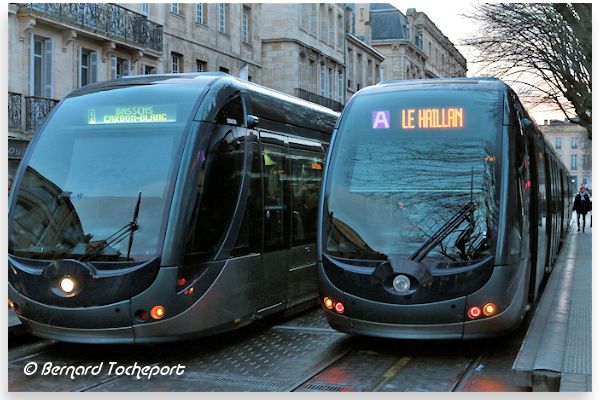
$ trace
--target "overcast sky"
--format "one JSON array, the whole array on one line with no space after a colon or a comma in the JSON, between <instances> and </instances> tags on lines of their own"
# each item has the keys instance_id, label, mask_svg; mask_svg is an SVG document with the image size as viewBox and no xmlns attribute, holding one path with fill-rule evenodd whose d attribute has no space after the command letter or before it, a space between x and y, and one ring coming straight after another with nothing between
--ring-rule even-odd
<instances>
[{"instance_id":1,"label":"overcast sky","mask_svg":"<svg viewBox=\"0 0 600 400\"><path fill-rule=\"evenodd\" d=\"M419 11L423 11L452 42L468 61L468 71L467 76L477 76L478 67L471 63L473 55L466 46L460 46L461 41L476 33L477 27L473 21L461 16L472 14L474 1L451 0L440 1L428 0L413 1L393 1L389 2L405 14L408 8L415 8ZM532 116L537 120L538 124L542 124L544 119L548 119L552 118L563 119L564 115L560 112L552 111L545 111L541 107L534 109L530 109Z\"/></svg>"}]
</instances>

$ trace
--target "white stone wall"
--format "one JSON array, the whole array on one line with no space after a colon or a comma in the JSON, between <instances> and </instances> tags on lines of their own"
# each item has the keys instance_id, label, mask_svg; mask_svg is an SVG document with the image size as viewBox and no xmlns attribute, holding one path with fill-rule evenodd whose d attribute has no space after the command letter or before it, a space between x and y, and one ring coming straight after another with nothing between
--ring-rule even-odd
<instances>
[{"instance_id":1,"label":"white stone wall","mask_svg":"<svg viewBox=\"0 0 600 400\"><path fill-rule=\"evenodd\" d=\"M555 151L569 170L570 174L577 177L577 184L578 188L584 181L584 177L588 178L587 186L591 189L592 183L592 151L591 142L587 137L587 130L579 125L571 123L565 123L553 121L540 126L543 134L549 144L553 147ZM577 169L573 169L571 163L571 155L577 155ZM556 149L556 138L561 138L561 149ZM572 139L576 139L577 148L572 150L571 143ZM589 157L588 169L584 164L584 157Z\"/></svg>"}]
</instances>

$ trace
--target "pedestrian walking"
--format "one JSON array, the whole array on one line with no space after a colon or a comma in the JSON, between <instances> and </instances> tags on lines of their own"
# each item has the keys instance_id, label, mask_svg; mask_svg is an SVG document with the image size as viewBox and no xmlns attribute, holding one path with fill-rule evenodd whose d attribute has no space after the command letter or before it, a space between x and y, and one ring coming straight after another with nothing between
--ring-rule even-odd
<instances>
[{"instance_id":1,"label":"pedestrian walking","mask_svg":"<svg viewBox=\"0 0 600 400\"><path fill-rule=\"evenodd\" d=\"M579 193L577 194L575 198L573 207L573 211L577 212L577 219L578 233L581 229L580 222L580 216L583 220L583 224L582 229L585 233L585 226L586 222L585 221L586 215L591 209L591 204L590 197L585 188L582 186Z\"/></svg>"}]
</instances>

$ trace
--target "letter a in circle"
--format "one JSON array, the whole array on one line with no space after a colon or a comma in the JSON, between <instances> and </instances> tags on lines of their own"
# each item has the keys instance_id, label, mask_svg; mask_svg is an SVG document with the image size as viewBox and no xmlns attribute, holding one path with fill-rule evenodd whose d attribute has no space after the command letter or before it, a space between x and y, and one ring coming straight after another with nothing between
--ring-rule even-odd
<instances>
[{"instance_id":1,"label":"letter a in circle","mask_svg":"<svg viewBox=\"0 0 600 400\"><path fill-rule=\"evenodd\" d=\"M389 129L390 127L390 112L388 111L373 111L372 114L372 128L375 129Z\"/></svg>"}]
</instances>

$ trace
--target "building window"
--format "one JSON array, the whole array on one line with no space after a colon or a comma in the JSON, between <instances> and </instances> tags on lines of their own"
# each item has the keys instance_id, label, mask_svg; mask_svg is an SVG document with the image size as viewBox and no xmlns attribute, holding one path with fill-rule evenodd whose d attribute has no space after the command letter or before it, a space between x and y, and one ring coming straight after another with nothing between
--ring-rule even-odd
<instances>
[{"instance_id":1,"label":"building window","mask_svg":"<svg viewBox=\"0 0 600 400\"><path fill-rule=\"evenodd\" d=\"M229 74L230 73L230 69L225 67L219 67L219 71L222 72Z\"/></svg>"},{"instance_id":2,"label":"building window","mask_svg":"<svg viewBox=\"0 0 600 400\"><path fill-rule=\"evenodd\" d=\"M175 14L179 14L179 3L171 3L171 6L170 11Z\"/></svg>"},{"instance_id":3,"label":"building window","mask_svg":"<svg viewBox=\"0 0 600 400\"><path fill-rule=\"evenodd\" d=\"M328 68L328 98L333 99L334 97L334 88L335 82L334 75L334 71L332 68Z\"/></svg>"},{"instance_id":4,"label":"building window","mask_svg":"<svg viewBox=\"0 0 600 400\"><path fill-rule=\"evenodd\" d=\"M577 170L577 155L571 155L571 170Z\"/></svg>"},{"instance_id":5,"label":"building window","mask_svg":"<svg viewBox=\"0 0 600 400\"><path fill-rule=\"evenodd\" d=\"M174 73L178 73L183 72L183 57L181 54L175 53L171 53L172 61L172 67L171 72Z\"/></svg>"},{"instance_id":6,"label":"building window","mask_svg":"<svg viewBox=\"0 0 600 400\"><path fill-rule=\"evenodd\" d=\"M309 3L304 3L302 4L301 5L301 28L305 30L307 32L311 32L312 28L312 9L311 11L312 5Z\"/></svg>"},{"instance_id":7,"label":"building window","mask_svg":"<svg viewBox=\"0 0 600 400\"><path fill-rule=\"evenodd\" d=\"M251 8L246 6L243 6L242 19L242 41L245 43L250 44L251 42Z\"/></svg>"},{"instance_id":8,"label":"building window","mask_svg":"<svg viewBox=\"0 0 600 400\"><path fill-rule=\"evenodd\" d=\"M577 149L577 138L571 138L571 149Z\"/></svg>"},{"instance_id":9,"label":"building window","mask_svg":"<svg viewBox=\"0 0 600 400\"><path fill-rule=\"evenodd\" d=\"M156 67L149 65L140 63L139 71L141 75L145 75L156 74L157 72Z\"/></svg>"},{"instance_id":10,"label":"building window","mask_svg":"<svg viewBox=\"0 0 600 400\"><path fill-rule=\"evenodd\" d=\"M207 67L207 63L206 61L198 60L196 61L197 71L198 72L205 72L208 70Z\"/></svg>"},{"instance_id":11,"label":"building window","mask_svg":"<svg viewBox=\"0 0 600 400\"><path fill-rule=\"evenodd\" d=\"M561 139L560 137L556 137L554 141L554 145L555 149L561 149Z\"/></svg>"},{"instance_id":12,"label":"building window","mask_svg":"<svg viewBox=\"0 0 600 400\"><path fill-rule=\"evenodd\" d=\"M591 170L591 157L587 154L583 154L582 157L583 170Z\"/></svg>"},{"instance_id":13,"label":"building window","mask_svg":"<svg viewBox=\"0 0 600 400\"><path fill-rule=\"evenodd\" d=\"M360 90L363 86L363 82L362 61L362 54L358 53L357 55L356 72L356 76L357 90Z\"/></svg>"},{"instance_id":14,"label":"building window","mask_svg":"<svg viewBox=\"0 0 600 400\"><path fill-rule=\"evenodd\" d=\"M338 100L342 105L344 102L344 80L343 71L339 69L338 74L338 81L337 85L338 93Z\"/></svg>"},{"instance_id":15,"label":"building window","mask_svg":"<svg viewBox=\"0 0 600 400\"><path fill-rule=\"evenodd\" d=\"M52 49L52 40L38 36L32 36L31 51L31 71L30 75L31 79L30 88L30 93L34 96L51 98L53 95L53 80Z\"/></svg>"},{"instance_id":16,"label":"building window","mask_svg":"<svg viewBox=\"0 0 600 400\"><path fill-rule=\"evenodd\" d=\"M579 191L578 186L578 176L571 176L572 186L572 193L576 193Z\"/></svg>"},{"instance_id":17,"label":"building window","mask_svg":"<svg viewBox=\"0 0 600 400\"><path fill-rule=\"evenodd\" d=\"M218 6L218 31L222 33L227 33L228 31L227 27L228 15L228 5L224 3L219 3Z\"/></svg>"},{"instance_id":18,"label":"building window","mask_svg":"<svg viewBox=\"0 0 600 400\"><path fill-rule=\"evenodd\" d=\"M327 83L327 72L326 67L324 64L320 64L319 86L319 95L323 97L327 96L326 95Z\"/></svg>"},{"instance_id":19,"label":"building window","mask_svg":"<svg viewBox=\"0 0 600 400\"><path fill-rule=\"evenodd\" d=\"M373 63L371 59L367 59L367 85L372 85L374 84L373 77Z\"/></svg>"},{"instance_id":20,"label":"building window","mask_svg":"<svg viewBox=\"0 0 600 400\"><path fill-rule=\"evenodd\" d=\"M319 7L317 3L313 3L311 7L310 31L311 34L315 36L317 35L318 25L318 13Z\"/></svg>"},{"instance_id":21,"label":"building window","mask_svg":"<svg viewBox=\"0 0 600 400\"><path fill-rule=\"evenodd\" d=\"M375 83L381 82L382 81L381 72L381 68L379 64L376 64L375 67Z\"/></svg>"},{"instance_id":22,"label":"building window","mask_svg":"<svg viewBox=\"0 0 600 400\"><path fill-rule=\"evenodd\" d=\"M339 13L337 20L338 20L337 25L338 40L337 47L338 49L343 50L344 42L344 37L345 29L343 20L343 16Z\"/></svg>"},{"instance_id":23,"label":"building window","mask_svg":"<svg viewBox=\"0 0 600 400\"><path fill-rule=\"evenodd\" d=\"M98 52L82 48L79 48L79 73L78 78L79 82L79 88L89 84L97 82L97 67L98 61L97 53Z\"/></svg>"},{"instance_id":24,"label":"building window","mask_svg":"<svg viewBox=\"0 0 600 400\"><path fill-rule=\"evenodd\" d=\"M147 16L149 15L149 3L141 3L141 11L142 15Z\"/></svg>"},{"instance_id":25,"label":"building window","mask_svg":"<svg viewBox=\"0 0 600 400\"><path fill-rule=\"evenodd\" d=\"M111 60L111 79L117 79L123 76L128 76L130 71L130 64L129 60L124 59L114 56L113 56Z\"/></svg>"},{"instance_id":26,"label":"building window","mask_svg":"<svg viewBox=\"0 0 600 400\"><path fill-rule=\"evenodd\" d=\"M418 26L417 25L415 32L415 44L418 48L423 49L423 32L422 27Z\"/></svg>"},{"instance_id":27,"label":"building window","mask_svg":"<svg viewBox=\"0 0 600 400\"><path fill-rule=\"evenodd\" d=\"M331 9L330 7L328 10L328 32L329 34L328 41L330 45L335 46L335 18L332 7Z\"/></svg>"},{"instance_id":28,"label":"building window","mask_svg":"<svg viewBox=\"0 0 600 400\"><path fill-rule=\"evenodd\" d=\"M200 24L206 24L206 19L205 4L203 3L197 3L196 6L196 22Z\"/></svg>"},{"instance_id":29,"label":"building window","mask_svg":"<svg viewBox=\"0 0 600 400\"><path fill-rule=\"evenodd\" d=\"M347 67L347 84L348 88L352 89L352 85L354 70L354 64L353 53L352 48L348 48L347 51L347 59L346 63Z\"/></svg>"}]
</instances>

